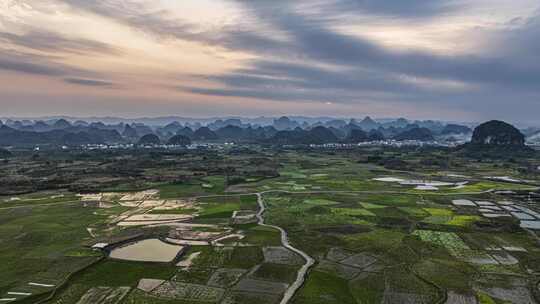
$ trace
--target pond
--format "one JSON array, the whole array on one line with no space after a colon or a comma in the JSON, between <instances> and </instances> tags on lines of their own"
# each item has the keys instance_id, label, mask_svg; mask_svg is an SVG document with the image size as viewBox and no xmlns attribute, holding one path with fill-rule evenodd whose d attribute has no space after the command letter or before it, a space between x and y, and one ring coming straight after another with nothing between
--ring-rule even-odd
<instances>
[{"instance_id":1,"label":"pond","mask_svg":"<svg viewBox=\"0 0 540 304\"><path fill-rule=\"evenodd\" d=\"M172 262L183 248L183 246L169 244L157 239L147 239L113 249L110 254L111 258L115 259L132 261L153 262Z\"/></svg>"}]
</instances>

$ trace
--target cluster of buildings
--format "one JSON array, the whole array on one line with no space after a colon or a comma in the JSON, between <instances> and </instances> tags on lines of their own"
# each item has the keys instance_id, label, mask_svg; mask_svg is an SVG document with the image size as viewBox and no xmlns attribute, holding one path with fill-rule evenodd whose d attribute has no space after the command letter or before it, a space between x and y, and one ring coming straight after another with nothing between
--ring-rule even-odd
<instances>
[{"instance_id":1,"label":"cluster of buildings","mask_svg":"<svg viewBox=\"0 0 540 304\"><path fill-rule=\"evenodd\" d=\"M312 144L308 146L315 149L319 148L326 149L330 148L335 149L348 149L358 147L382 147L380 146L389 147L420 147L424 146L433 147L455 147L463 143L458 142L438 141L431 141L409 140L400 141L389 139L388 140L372 141L356 143L340 143L318 144Z\"/></svg>"},{"instance_id":2,"label":"cluster of buildings","mask_svg":"<svg viewBox=\"0 0 540 304\"><path fill-rule=\"evenodd\" d=\"M137 148L148 149L169 149L173 150L178 149L186 149L190 150L205 149L222 149L234 146L234 143L224 142L226 143L195 143L187 146L179 145L157 144L147 144L143 145L129 144L90 144L80 146L84 150L124 150ZM63 146L62 149L68 149L68 146Z\"/></svg>"}]
</instances>

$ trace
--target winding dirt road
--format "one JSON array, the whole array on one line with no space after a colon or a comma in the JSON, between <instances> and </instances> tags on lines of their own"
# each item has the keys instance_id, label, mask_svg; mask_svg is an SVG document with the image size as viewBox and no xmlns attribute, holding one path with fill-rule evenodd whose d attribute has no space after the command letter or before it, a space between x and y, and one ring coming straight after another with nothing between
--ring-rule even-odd
<instances>
[{"instance_id":1,"label":"winding dirt road","mask_svg":"<svg viewBox=\"0 0 540 304\"><path fill-rule=\"evenodd\" d=\"M306 263L301 267L297 274L297 277L294 283L292 283L284 294L280 304L287 304L301 287L305 281L307 274L309 270L315 263L314 259L304 252L292 246L289 241L287 232L282 228L277 226L265 224L263 215L266 210L263 197L261 193L256 193L260 209L257 215L258 220L258 224L262 226L269 227L279 230L281 234L281 240L283 247L284 247L302 256Z\"/></svg>"}]
</instances>

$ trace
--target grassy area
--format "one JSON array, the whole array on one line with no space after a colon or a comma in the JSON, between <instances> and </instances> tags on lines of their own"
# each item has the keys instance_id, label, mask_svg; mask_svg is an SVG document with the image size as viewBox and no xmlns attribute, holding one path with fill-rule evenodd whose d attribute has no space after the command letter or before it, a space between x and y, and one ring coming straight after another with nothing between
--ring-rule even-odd
<instances>
[{"instance_id":1,"label":"grassy area","mask_svg":"<svg viewBox=\"0 0 540 304\"><path fill-rule=\"evenodd\" d=\"M471 215L455 215L457 216L453 216L451 220L445 224L450 225L462 227L468 227L472 224L478 221L482 221L484 219L479 216Z\"/></svg>"},{"instance_id":2,"label":"grassy area","mask_svg":"<svg viewBox=\"0 0 540 304\"><path fill-rule=\"evenodd\" d=\"M491 189L525 189L520 185L480 180L482 175L510 175L517 165L506 163L509 169L497 164L473 163L457 160L451 172L475 175L470 184L461 189L445 187L433 192L416 191L410 186L374 181L376 177L391 176L413 179L446 180L448 172L422 166L423 151L370 150L359 153L355 151L277 151L260 148L252 155L238 155L211 151L202 155L183 156L185 152L162 155L154 151L129 172L130 178L115 184L114 190L158 188L161 200L225 194L224 164L232 164L237 182L248 178L249 183L236 185L227 190L249 193L259 190L285 190L297 193L267 193L265 221L286 229L292 244L306 252L327 268L313 268L293 303L395 303L433 303L443 289L462 294L475 295L481 303L500 303L498 299L476 292L474 287L481 283L483 287L504 287L509 283L485 279L495 273L511 273L530 279L529 268L533 273L540 272L539 248L535 239L523 231L512 231L507 227L489 226L489 220L479 217L476 210L451 206L452 198L495 201L507 199L494 193L467 195L462 192L479 192ZM250 278L272 283L292 283L299 267L264 262L263 247L281 245L279 230L252 224L230 226L231 215L238 210L258 210L256 195L197 198L197 209L156 210L149 213L182 214L200 213L195 222L217 224L219 228L198 228L194 230L223 231L230 228L246 236L240 242L252 246L232 248L233 242L225 242L229 247L191 246L185 254L200 253L189 269L180 269L171 265L105 260L77 275L57 297L58 303L76 303L88 289L98 286L135 286L141 278L173 279L178 282L205 285L222 272L226 285L225 297L235 303L276 303L281 296L234 290L233 285L238 278ZM97 260L100 254L85 248L96 241L85 228L94 227L93 233L108 240L151 230L147 228L106 227L105 222L131 208L115 206L109 209L83 208L78 205L36 206L37 204L63 202L79 199L72 194L63 190L16 196L21 200L0 199L0 207L31 205L35 207L0 211L0 259L7 262L0 264L0 297L13 290L25 291L30 281L57 283L68 274ZM512 265L475 265L470 258L483 258L504 247L518 248L519 252L510 252L520 263ZM134 289L122 303L194 304L188 301L160 299ZM402 159L408 163L414 172L385 169L375 162L367 163L365 155ZM169 226L151 231L162 236L168 236ZM176 176L190 176L191 182L174 183ZM250 177L273 176L277 169L281 175L270 179ZM342 193L301 193L334 190Z\"/></svg>"},{"instance_id":3,"label":"grassy area","mask_svg":"<svg viewBox=\"0 0 540 304\"><path fill-rule=\"evenodd\" d=\"M224 192L225 186L225 178L222 176L210 176L202 179L189 182L181 183L177 183L161 185L156 188L160 190L160 198L165 199L172 199L202 195L220 194Z\"/></svg>"},{"instance_id":4,"label":"grassy area","mask_svg":"<svg viewBox=\"0 0 540 304\"><path fill-rule=\"evenodd\" d=\"M74 283L79 283L92 286L135 286L141 278L167 279L171 278L176 271L175 267L166 264L152 263L145 263L124 261L106 260L86 271L74 280Z\"/></svg>"},{"instance_id":5,"label":"grassy area","mask_svg":"<svg viewBox=\"0 0 540 304\"><path fill-rule=\"evenodd\" d=\"M241 241L251 244L262 246L279 246L281 243L280 232L272 228L259 226L255 226L246 231L246 237Z\"/></svg>"},{"instance_id":6,"label":"grassy area","mask_svg":"<svg viewBox=\"0 0 540 304\"><path fill-rule=\"evenodd\" d=\"M298 304L327 304L331 303L340 304L355 304L357 303L350 291L346 280L324 273L317 271L312 271L305 285L294 300L293 303Z\"/></svg>"},{"instance_id":7,"label":"grassy area","mask_svg":"<svg viewBox=\"0 0 540 304\"><path fill-rule=\"evenodd\" d=\"M105 220L106 216L93 213L94 208L83 208L77 205L58 205L52 206L15 209L11 210L0 210L0 217L0 260L10 262L0 264L0 292L7 291L11 288L19 285L23 285L40 278L49 278L57 281L86 264L90 260L96 259L95 255L82 250L84 245L91 241L90 235L85 228L91 225L98 225Z\"/></svg>"},{"instance_id":8,"label":"grassy area","mask_svg":"<svg viewBox=\"0 0 540 304\"><path fill-rule=\"evenodd\" d=\"M256 196L230 196L232 197L204 198L198 200L199 205L202 209L198 218L199 219L218 219L231 218L234 211L245 210L257 210L258 206L256 202Z\"/></svg>"},{"instance_id":9,"label":"grassy area","mask_svg":"<svg viewBox=\"0 0 540 304\"><path fill-rule=\"evenodd\" d=\"M154 296L149 295L139 290L133 290L121 303L130 304L190 304L201 303L199 302L192 302L190 303L186 301L182 300L174 300L158 298Z\"/></svg>"},{"instance_id":10,"label":"grassy area","mask_svg":"<svg viewBox=\"0 0 540 304\"><path fill-rule=\"evenodd\" d=\"M422 220L425 222L435 224L444 224L452 220L453 216L453 211L448 209L436 208L424 208L425 211L429 213L429 216L426 218Z\"/></svg>"},{"instance_id":11,"label":"grassy area","mask_svg":"<svg viewBox=\"0 0 540 304\"><path fill-rule=\"evenodd\" d=\"M291 266L287 265L274 264L270 263L262 263L253 274L253 277L259 279L280 282L293 283L297 276L298 267Z\"/></svg>"},{"instance_id":12,"label":"grassy area","mask_svg":"<svg viewBox=\"0 0 540 304\"><path fill-rule=\"evenodd\" d=\"M351 293L355 299L357 303L381 303L383 298L385 287L385 279L383 275L377 273L373 273L361 277L355 280L351 281L350 286Z\"/></svg>"},{"instance_id":13,"label":"grassy area","mask_svg":"<svg viewBox=\"0 0 540 304\"><path fill-rule=\"evenodd\" d=\"M419 236L421 240L426 242L430 242L437 245L442 246L455 256L458 256L465 250L471 249L467 245L456 233L435 231L425 230L416 230L413 234Z\"/></svg>"},{"instance_id":14,"label":"grassy area","mask_svg":"<svg viewBox=\"0 0 540 304\"><path fill-rule=\"evenodd\" d=\"M228 268L234 268L249 269L257 265L262 263L264 259L261 247L235 247L232 252L229 258L226 262L224 266Z\"/></svg>"},{"instance_id":15,"label":"grassy area","mask_svg":"<svg viewBox=\"0 0 540 304\"><path fill-rule=\"evenodd\" d=\"M367 209L355 208L331 208L332 212L336 214L343 215L351 216L355 217L360 216L376 216L376 214L372 212Z\"/></svg>"},{"instance_id":16,"label":"grassy area","mask_svg":"<svg viewBox=\"0 0 540 304\"><path fill-rule=\"evenodd\" d=\"M332 200L316 198L305 199L304 202L305 204L314 205L320 205L327 206L336 205L340 203Z\"/></svg>"},{"instance_id":17,"label":"grassy area","mask_svg":"<svg viewBox=\"0 0 540 304\"><path fill-rule=\"evenodd\" d=\"M223 203L219 204L215 204L201 205L203 209L200 213L198 219L221 218L231 218L234 211L240 210L240 204L236 203Z\"/></svg>"},{"instance_id":18,"label":"grassy area","mask_svg":"<svg viewBox=\"0 0 540 304\"><path fill-rule=\"evenodd\" d=\"M439 286L462 293L469 293L472 289L471 279L477 274L473 267L465 263L445 258L447 259L427 259L422 261L414 266L415 271L424 278L434 283Z\"/></svg>"},{"instance_id":19,"label":"grassy area","mask_svg":"<svg viewBox=\"0 0 540 304\"><path fill-rule=\"evenodd\" d=\"M482 292L478 292L476 293L479 304L498 304L487 294Z\"/></svg>"},{"instance_id":20,"label":"grassy area","mask_svg":"<svg viewBox=\"0 0 540 304\"><path fill-rule=\"evenodd\" d=\"M0 200L0 209L5 208L17 207L24 206L43 205L52 204L57 204L65 202L77 202L81 198L72 193L41 192L36 194L30 195L25 195L9 197L4 198Z\"/></svg>"},{"instance_id":21,"label":"grassy area","mask_svg":"<svg viewBox=\"0 0 540 304\"><path fill-rule=\"evenodd\" d=\"M161 279L166 280L171 278L176 271L175 267L166 264L146 263L142 263L123 261L119 261L105 260L90 268L72 279L67 287L54 298L57 303L75 303L88 290L93 287L100 286L117 287L126 286L135 288L141 278L146 278Z\"/></svg>"}]
</instances>

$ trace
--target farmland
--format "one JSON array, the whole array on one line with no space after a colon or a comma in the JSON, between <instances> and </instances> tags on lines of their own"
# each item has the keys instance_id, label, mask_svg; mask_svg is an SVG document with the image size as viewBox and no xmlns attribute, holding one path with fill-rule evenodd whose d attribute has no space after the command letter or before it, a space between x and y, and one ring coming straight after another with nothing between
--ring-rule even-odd
<instances>
[{"instance_id":1,"label":"farmland","mask_svg":"<svg viewBox=\"0 0 540 304\"><path fill-rule=\"evenodd\" d=\"M535 185L488 180L486 176L516 174L511 162L504 169L493 163L470 163L464 159L456 159L454 167L439 170L420 166L414 171L394 170L366 160L363 153L311 151L303 153L257 147L249 153L218 151L172 155L158 152L138 155L134 162L124 163L129 172L124 175L113 170L119 164L95 162L99 155L88 156L55 154L48 161L22 154L3 166L18 167L31 181L35 169L69 161L94 173L92 178L67 169L59 171L74 181L41 189L26 189L0 197L0 257L4 262L0 267L0 299L15 303L277 303L298 279L297 273L307 261L284 245L279 227L286 232L292 246L310 256L315 262L289 303L443 303L448 299L461 303L533 303L538 298L537 275L540 271L540 250L537 231L523 228L520 218L514 217L512 212L525 213L538 221L536 202L523 194L534 190ZM260 225L255 215L259 211L258 194L267 208L262 215L267 226ZM399 157L413 163L422 158L414 151ZM417 185L431 185L438 190L420 190ZM245 222L232 221L234 214L245 216ZM140 170L133 176L129 166L138 166ZM133 155L116 155L116 159L129 158ZM384 155L397 152L383 151Z\"/></svg>"}]
</instances>

